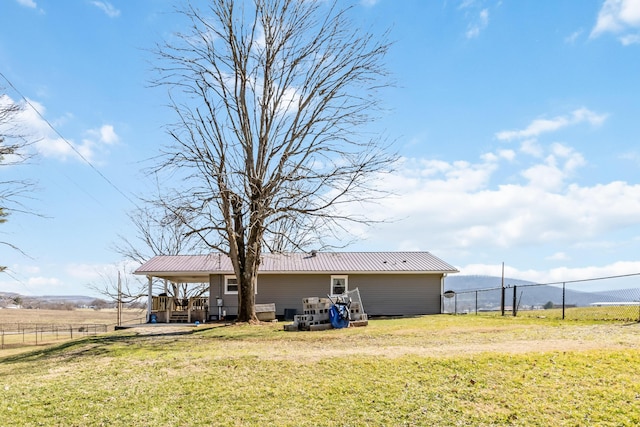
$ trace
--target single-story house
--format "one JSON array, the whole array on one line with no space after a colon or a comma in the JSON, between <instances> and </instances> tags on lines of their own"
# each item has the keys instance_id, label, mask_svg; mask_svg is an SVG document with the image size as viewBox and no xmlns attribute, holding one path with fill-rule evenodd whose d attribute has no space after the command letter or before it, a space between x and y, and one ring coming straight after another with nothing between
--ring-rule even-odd
<instances>
[{"instance_id":1,"label":"single-story house","mask_svg":"<svg viewBox=\"0 0 640 427\"><path fill-rule=\"evenodd\" d=\"M333 296L358 287L364 310L369 316L384 315L416 315L441 313L445 277L450 273L457 273L457 269L428 252L314 252L308 253L263 254L258 274L256 294L256 304L275 304L276 316L282 316L286 313L301 312L303 298ZM238 287L230 259L224 254L215 253L207 255L177 256L156 256L139 267L134 274L147 276L149 281L149 318L160 322L179 321L181 310L183 321L204 321L237 315L237 297ZM152 283L154 279L165 279L165 293L167 283L208 283L210 298L202 297L193 300L174 302L164 294L152 296Z\"/></svg>"}]
</instances>

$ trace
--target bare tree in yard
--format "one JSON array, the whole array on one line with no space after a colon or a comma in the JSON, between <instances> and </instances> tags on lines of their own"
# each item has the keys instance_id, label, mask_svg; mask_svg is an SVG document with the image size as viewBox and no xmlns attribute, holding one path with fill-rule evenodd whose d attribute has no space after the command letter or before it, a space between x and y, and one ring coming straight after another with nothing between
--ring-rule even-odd
<instances>
[{"instance_id":1,"label":"bare tree in yard","mask_svg":"<svg viewBox=\"0 0 640 427\"><path fill-rule=\"evenodd\" d=\"M114 250L126 260L140 265L155 255L178 255L187 253L200 252L205 249L197 235L190 234L182 219L177 219L174 214L158 201L161 197L157 195L157 199L142 200L141 207L136 208L128 214L130 220L134 227L135 234L131 236L119 235L119 240L114 246ZM132 279L127 273L120 282L120 288L115 276L106 274L101 276L101 284L90 284L89 287L103 295L115 300L119 299L128 304L148 295L147 283ZM208 285L189 287L184 284L174 284L168 291L171 296L178 298L187 298L201 295L208 290ZM123 266L116 268L120 270Z\"/></svg>"},{"instance_id":2,"label":"bare tree in yard","mask_svg":"<svg viewBox=\"0 0 640 427\"><path fill-rule=\"evenodd\" d=\"M262 252L266 250L303 249L311 243L317 244L324 234L340 234L350 220L367 223L367 219L346 214L346 206L377 196L371 178L389 170L397 158L387 152L382 140L361 133L362 126L371 122L378 105L377 90L389 85L383 60L390 43L353 29L348 10L326 2L297 0L255 0L251 1L211 0L205 10L189 4L181 12L190 22L190 32L177 36L157 48L159 77L156 83L170 87L171 106L179 120L168 129L174 143L165 150L155 170L182 177L181 185L172 197L162 201L178 217L189 216L184 222L209 248L229 254L238 283L238 321L255 321L255 285Z\"/></svg>"},{"instance_id":3,"label":"bare tree in yard","mask_svg":"<svg viewBox=\"0 0 640 427\"><path fill-rule=\"evenodd\" d=\"M20 131L20 126L17 119L24 106L13 101L0 86L0 224L5 223L9 214L19 212L33 213L22 203L34 189L35 184L27 179L19 179L7 178L6 172L8 168L24 163L34 155L28 148L33 142L27 139ZM8 242L0 241L1 245L8 246L21 252L19 248ZM5 267L0 266L0 271L4 271Z\"/></svg>"},{"instance_id":4,"label":"bare tree in yard","mask_svg":"<svg viewBox=\"0 0 640 427\"><path fill-rule=\"evenodd\" d=\"M199 252L205 249L197 235L190 234L190 229L185 224L183 214L179 218L160 201L164 198L158 194L156 198L142 199L141 206L130 212L128 216L135 229L135 236L131 237L120 235L119 240L114 249L127 260L137 263L143 263L153 256L160 255L178 255L188 253Z\"/></svg>"}]
</instances>

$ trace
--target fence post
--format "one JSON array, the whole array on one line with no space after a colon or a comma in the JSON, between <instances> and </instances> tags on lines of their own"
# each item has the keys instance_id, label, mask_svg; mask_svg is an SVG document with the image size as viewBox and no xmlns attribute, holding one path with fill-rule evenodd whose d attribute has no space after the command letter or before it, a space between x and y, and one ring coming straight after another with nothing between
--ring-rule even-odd
<instances>
[{"instance_id":1,"label":"fence post","mask_svg":"<svg viewBox=\"0 0 640 427\"><path fill-rule=\"evenodd\" d=\"M475 314L478 315L478 292L476 289L475 294Z\"/></svg>"},{"instance_id":2,"label":"fence post","mask_svg":"<svg viewBox=\"0 0 640 427\"><path fill-rule=\"evenodd\" d=\"M512 306L512 316L515 317L517 316L517 285L514 285L513 288L513 296L512 301L513 299Z\"/></svg>"},{"instance_id":3,"label":"fence post","mask_svg":"<svg viewBox=\"0 0 640 427\"><path fill-rule=\"evenodd\" d=\"M565 282L563 282L562 293L562 320L566 319L565 318Z\"/></svg>"}]
</instances>

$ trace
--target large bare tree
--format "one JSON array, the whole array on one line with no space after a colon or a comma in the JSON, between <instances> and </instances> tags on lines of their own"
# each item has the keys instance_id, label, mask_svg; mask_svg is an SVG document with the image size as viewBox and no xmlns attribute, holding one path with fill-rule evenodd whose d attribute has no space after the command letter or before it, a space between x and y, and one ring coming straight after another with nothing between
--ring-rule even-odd
<instances>
[{"instance_id":1,"label":"large bare tree","mask_svg":"<svg viewBox=\"0 0 640 427\"><path fill-rule=\"evenodd\" d=\"M238 282L238 321L255 321L255 285L262 252L266 250L303 249L323 235L341 234L346 222L368 220L348 214L345 206L375 197L372 177L389 170L396 158L388 152L383 139L363 132L363 126L372 121L380 101L378 90L390 84L383 61L389 47L385 35L376 36L356 29L348 16L353 10L338 7L337 3L301 0L209 0L203 10L190 3L179 12L189 21L190 29L166 41L157 47L159 76L155 84L169 86L170 105L179 119L168 129L173 143L165 149L155 171L171 174L172 180L181 179L179 190L163 201L177 217L185 217L191 234L197 234L209 248L229 254Z\"/></svg>"}]
</instances>

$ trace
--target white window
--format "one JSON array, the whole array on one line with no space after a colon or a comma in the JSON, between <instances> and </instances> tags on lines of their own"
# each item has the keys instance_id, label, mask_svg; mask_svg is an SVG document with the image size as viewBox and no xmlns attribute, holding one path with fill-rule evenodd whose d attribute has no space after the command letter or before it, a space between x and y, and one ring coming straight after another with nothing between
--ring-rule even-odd
<instances>
[{"instance_id":1,"label":"white window","mask_svg":"<svg viewBox=\"0 0 640 427\"><path fill-rule=\"evenodd\" d=\"M333 297L333 295L340 295L348 291L348 276L344 275L336 276L331 276L331 286L330 293Z\"/></svg>"},{"instance_id":2,"label":"white window","mask_svg":"<svg viewBox=\"0 0 640 427\"><path fill-rule=\"evenodd\" d=\"M224 293L228 295L237 295L238 293L238 287L239 287L237 279L235 276L225 276L224 281ZM255 294L257 294L257 283L256 285Z\"/></svg>"},{"instance_id":3,"label":"white window","mask_svg":"<svg viewBox=\"0 0 640 427\"><path fill-rule=\"evenodd\" d=\"M224 284L225 282L224 293L227 294L233 294L237 295L238 293L238 282L235 276L225 276L225 279Z\"/></svg>"}]
</instances>

